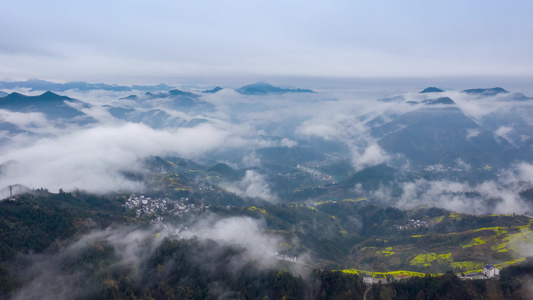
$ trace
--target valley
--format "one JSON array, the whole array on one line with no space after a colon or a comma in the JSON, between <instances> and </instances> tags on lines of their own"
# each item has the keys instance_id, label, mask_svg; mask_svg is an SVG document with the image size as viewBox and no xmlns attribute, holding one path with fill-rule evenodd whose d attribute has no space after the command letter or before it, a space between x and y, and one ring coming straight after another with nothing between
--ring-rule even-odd
<instances>
[{"instance_id":1,"label":"valley","mask_svg":"<svg viewBox=\"0 0 533 300\"><path fill-rule=\"evenodd\" d=\"M219 294L219 288L230 289L232 297L257 298L344 298L351 294L362 299L365 290L375 298L392 299L400 294L412 300L411 286L425 285L424 292L443 294L449 284L457 288L445 294L481 298L490 294L506 300L526 294L531 262L533 196L531 145L533 128L525 112L533 110L529 97L501 89L477 89L460 91L428 89L387 98L367 99L299 88L280 88L263 82L240 87L178 89L165 84L133 87L38 83L55 91L41 92L36 85L24 95L18 86L27 87L31 82L2 84L17 89L0 98L0 111L3 146L0 151L0 182L6 186L0 192L0 269L1 297L27 298L44 289L48 294L71 293L78 298L90 297L105 298L208 298Z\"/></svg>"}]
</instances>

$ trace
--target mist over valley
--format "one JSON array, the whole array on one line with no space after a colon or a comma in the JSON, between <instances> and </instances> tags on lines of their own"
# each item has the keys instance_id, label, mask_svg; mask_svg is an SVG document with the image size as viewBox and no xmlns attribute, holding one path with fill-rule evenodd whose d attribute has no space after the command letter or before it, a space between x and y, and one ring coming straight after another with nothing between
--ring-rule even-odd
<instances>
[{"instance_id":1,"label":"mist over valley","mask_svg":"<svg viewBox=\"0 0 533 300\"><path fill-rule=\"evenodd\" d=\"M54 298L61 294L76 298L142 297L227 298L259 298L266 297L323 298L324 293L344 298L351 293L361 296L366 291L360 277L368 276L391 284L378 293L400 293L421 276L432 274L442 282L457 280L457 293L473 295L473 289L464 274L478 274L487 262L514 274L528 267L532 240L533 178L532 146L533 120L533 98L500 87L458 90L429 87L406 92L321 89L277 86L262 82L241 86L212 85L185 87L164 84L129 86L76 82L63 84L36 80L0 83L4 93L0 100L1 137L0 162L2 249L2 295L13 299ZM485 282L501 296L526 294L526 289L493 287L494 281ZM345 286L329 286L334 277L349 281ZM506 274L502 282L526 282ZM413 279L395 286L403 277Z\"/></svg>"},{"instance_id":2,"label":"mist over valley","mask_svg":"<svg viewBox=\"0 0 533 300\"><path fill-rule=\"evenodd\" d=\"M531 188L532 99L518 92L510 92L501 88L473 89L459 91L431 88L373 99L354 91L350 93L332 90L315 92L310 89L282 88L263 83L252 84L239 88L218 88L213 93L210 87L182 90L163 84L144 87L151 92L140 91L128 86L78 84L76 88L60 92L73 84L21 82L3 82L2 86L12 87L0 101L2 124L2 146L0 150L0 182L3 187L19 183L31 189L42 188L69 191L80 190L100 194L115 192L132 193L151 193L159 188L152 178L169 173L180 173L182 179L188 181L187 191L194 196L201 184L225 190L246 201L265 201L269 203L285 203L365 197L377 203L408 209L429 205L454 211L477 214L531 212L531 203L518 194ZM178 166L178 161L196 166L188 169ZM54 91L41 91L48 87Z\"/></svg>"}]
</instances>

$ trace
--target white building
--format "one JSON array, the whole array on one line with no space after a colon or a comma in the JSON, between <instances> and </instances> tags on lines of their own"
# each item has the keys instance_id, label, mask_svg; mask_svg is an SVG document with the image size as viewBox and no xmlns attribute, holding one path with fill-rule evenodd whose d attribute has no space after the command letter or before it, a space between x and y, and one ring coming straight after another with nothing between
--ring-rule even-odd
<instances>
[{"instance_id":1,"label":"white building","mask_svg":"<svg viewBox=\"0 0 533 300\"><path fill-rule=\"evenodd\" d=\"M493 265L491 264L486 264L483 269L483 273L487 278L491 278L495 276L499 276L499 269Z\"/></svg>"},{"instance_id":2,"label":"white building","mask_svg":"<svg viewBox=\"0 0 533 300\"><path fill-rule=\"evenodd\" d=\"M363 276L363 283L366 284L373 284L373 277L371 276Z\"/></svg>"}]
</instances>

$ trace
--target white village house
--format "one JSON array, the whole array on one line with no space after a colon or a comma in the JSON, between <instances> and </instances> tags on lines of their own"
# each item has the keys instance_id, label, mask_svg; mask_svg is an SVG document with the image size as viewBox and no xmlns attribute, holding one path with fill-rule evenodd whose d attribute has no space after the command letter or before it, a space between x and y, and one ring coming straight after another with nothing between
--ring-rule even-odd
<instances>
[{"instance_id":1,"label":"white village house","mask_svg":"<svg viewBox=\"0 0 533 300\"><path fill-rule=\"evenodd\" d=\"M499 269L493 265L491 264L486 264L483 269L483 273L487 278L491 278L495 276L499 276Z\"/></svg>"}]
</instances>

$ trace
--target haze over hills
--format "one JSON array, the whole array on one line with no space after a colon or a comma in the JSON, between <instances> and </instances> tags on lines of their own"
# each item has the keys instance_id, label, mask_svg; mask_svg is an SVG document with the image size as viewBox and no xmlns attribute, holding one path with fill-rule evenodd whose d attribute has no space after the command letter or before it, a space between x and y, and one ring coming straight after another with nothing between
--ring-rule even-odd
<instances>
[{"instance_id":1,"label":"haze over hills","mask_svg":"<svg viewBox=\"0 0 533 300\"><path fill-rule=\"evenodd\" d=\"M207 5L201 1L69 1L2 1L0 57L0 300L53 299L226 299L501 300L531 300L533 285L533 59L530 51L533 1L468 1L336 1L212 1Z\"/></svg>"},{"instance_id":2,"label":"haze over hills","mask_svg":"<svg viewBox=\"0 0 533 300\"><path fill-rule=\"evenodd\" d=\"M9 89L26 88L32 91L49 91L64 92L70 90L88 91L93 90L101 90L118 92L135 90L142 91L159 91L172 89L173 87L162 83L157 85L150 86L146 85L132 85L131 87L125 86L105 84L103 83L88 83L83 81L62 83L57 83L36 79L29 79L26 81L17 81L13 82L5 81L0 81L0 89Z\"/></svg>"},{"instance_id":3,"label":"haze over hills","mask_svg":"<svg viewBox=\"0 0 533 300\"><path fill-rule=\"evenodd\" d=\"M163 297L169 293L187 298L219 293L218 285L237 295L281 297L294 294L301 298L320 298L320 293L340 293L362 299L364 290L361 276L368 276L383 283L372 288L388 295L386 289L414 296L412 290L421 277L431 281L424 291L446 295L476 295L518 298L527 292L527 275L532 266L528 247L533 237L533 219L527 216L512 215L471 216L434 208L423 208L405 211L389 207L382 207L365 198L277 205L246 201L229 206L215 201L231 199L205 186L203 193L184 193L182 173L174 168L193 169L200 167L188 162L155 158L151 162L155 176L162 176L163 191L149 195L97 196L78 191L51 193L41 188L0 203L0 228L6 231L0 237L2 243L0 261L0 296L11 295L24 298L65 293L79 297L132 297ZM502 280L477 280L474 286L469 284L488 261L502 269ZM235 173L220 164L207 170L211 175ZM165 193L180 190L187 198ZM450 290L448 282L455 279L456 289ZM331 285L331 280L345 282L342 286Z\"/></svg>"},{"instance_id":4,"label":"haze over hills","mask_svg":"<svg viewBox=\"0 0 533 300\"><path fill-rule=\"evenodd\" d=\"M444 164L451 165L459 158L481 168L485 164L493 165L498 164L508 165L510 161L504 162L505 158L518 158L519 149L515 149L507 140L499 138L489 131L481 127L471 118L467 116L456 106L450 107L423 107L409 112L400 116L394 120L381 126L372 128L373 135L379 139L379 145L391 153L400 153L406 156L411 162L426 165ZM424 103L428 105L435 105L439 104L450 105L456 104L449 98L439 99ZM468 136L468 132L477 132L477 136ZM524 152L528 152L528 147L525 147Z\"/></svg>"},{"instance_id":5,"label":"haze over hills","mask_svg":"<svg viewBox=\"0 0 533 300\"><path fill-rule=\"evenodd\" d=\"M261 82L236 88L174 88L160 84L155 91L99 84L76 88L45 83L64 92L32 93L45 85L40 81L25 81L25 93L11 91L0 100L0 182L2 197L7 197L8 186L17 187L16 200L1 200L3 218L0 223L6 242L1 244L0 278L7 280L3 292L22 298L36 293L39 281L66 291L54 278L67 278L70 285L83 292L75 274L83 274L95 293L125 295L217 295L216 286L223 286L238 295L272 296L288 294L288 289L274 293L256 284L244 285L241 280L264 282L281 276L296 286L290 291L305 291L314 297L335 288L327 285L329 276L351 280L351 292L362 294L360 278L367 270L389 279L399 274L439 274L478 271L488 262L503 268L527 261L532 234L529 215L533 212L533 121L533 103L527 96L497 88L457 91L432 87L380 98L349 91L282 88ZM254 272L244 274L246 268L233 268L240 276L226 280L227 261L241 262ZM20 262L13 260L19 252L33 275L10 275ZM176 259L195 275L192 285L185 284L185 274L172 266ZM218 272L197 261L191 253L203 253ZM208 249L220 249L220 256L210 256ZM56 263L69 260L69 268L62 269ZM468 285L460 282L456 284L467 293ZM135 275L135 269L145 271L142 278ZM331 270L344 270L343 274L330 275ZM90 269L87 260L100 267ZM130 255L127 249L142 249ZM292 275L282 275L281 267ZM50 262L47 268L39 261Z\"/></svg>"},{"instance_id":6,"label":"haze over hills","mask_svg":"<svg viewBox=\"0 0 533 300\"><path fill-rule=\"evenodd\" d=\"M532 106L529 101L518 100L502 102L501 94L507 97L510 93L501 88L465 90L459 93L433 87L425 89L420 93L394 96L395 101L375 101L378 99L335 99L335 106L330 105L332 98L328 93L315 93L305 89L284 89L263 83L256 83L236 89L240 96L236 96L227 89L214 89L209 93L172 89L155 93L149 92L120 96L111 91L108 96L95 98L82 90L72 93L78 100L48 92L33 97L14 93L0 99L0 106L5 113L4 139L13 140L20 131L38 133L37 127L19 121L10 113L27 113L42 114L48 121L69 118L91 120L95 123L79 129L81 134L104 128L120 131L135 124L150 137L162 135L162 140L151 140L155 147L161 143L165 146L153 153L147 153L140 148L131 154L139 159L149 154L177 154L209 161L226 160L241 168L256 167L263 169L264 176L274 178L270 172L286 172L298 165L314 164L332 171L332 176L341 180L365 168L383 164L396 170L408 162L413 173L436 165L459 170L463 173L441 172L438 177L471 177L470 182L478 182L496 176L497 170L516 168L522 162L531 163L530 155L532 126L528 116ZM184 141L174 147L175 134L188 136L187 131L216 136L203 140L199 134L195 147ZM336 171L330 167L344 161L353 165L351 170ZM471 176L464 175L486 167L493 168L478 180L479 174ZM43 81L30 80L25 82L27 88L36 89L43 85ZM88 85L107 92L110 85ZM375 110L358 111L371 102ZM254 98L259 94L273 95L277 98ZM65 119L63 125L53 125L59 130L70 122ZM58 139L50 140L55 148ZM57 138L61 139L64 133L58 133ZM119 166L114 172L122 172Z\"/></svg>"}]
</instances>

